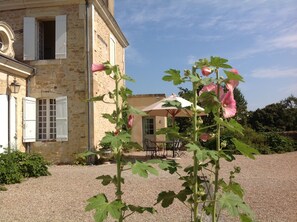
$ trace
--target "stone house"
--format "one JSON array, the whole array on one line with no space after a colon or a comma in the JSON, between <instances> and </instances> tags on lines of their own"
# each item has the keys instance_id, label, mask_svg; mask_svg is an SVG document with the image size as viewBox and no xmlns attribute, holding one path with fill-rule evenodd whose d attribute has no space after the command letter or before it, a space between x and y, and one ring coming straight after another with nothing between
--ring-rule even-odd
<instances>
[{"instance_id":1,"label":"stone house","mask_svg":"<svg viewBox=\"0 0 297 222\"><path fill-rule=\"evenodd\" d=\"M154 141L162 141L166 140L165 135L156 135L156 131L162 128L167 127L167 117L161 116L148 116L150 115L145 116L135 115L131 134L132 138L131 137L132 141L136 142L144 148L145 148L144 140L147 139ZM141 110L148 106L165 98L166 98L165 94L136 94L138 95L133 95L128 98L128 103L132 106L140 110Z\"/></svg>"},{"instance_id":2,"label":"stone house","mask_svg":"<svg viewBox=\"0 0 297 222\"><path fill-rule=\"evenodd\" d=\"M128 45L128 42L114 18L114 0L0 0L0 123L0 153L7 147L24 151L41 153L48 160L55 163L69 163L73 161L76 154L96 147L106 131L113 130L113 126L105 119L101 117L102 113L111 112L115 107L99 103L86 102L88 98L105 93L114 88L114 84L107 76L91 72L91 63L101 63L108 60L113 64L118 64L122 72L125 72L125 49ZM13 89L19 88L18 92Z\"/></svg>"}]
</instances>

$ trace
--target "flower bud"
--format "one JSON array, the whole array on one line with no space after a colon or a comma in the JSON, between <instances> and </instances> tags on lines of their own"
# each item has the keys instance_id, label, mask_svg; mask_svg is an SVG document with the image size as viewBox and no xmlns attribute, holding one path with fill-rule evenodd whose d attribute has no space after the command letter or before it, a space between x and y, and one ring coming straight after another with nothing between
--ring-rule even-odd
<instances>
[{"instance_id":1,"label":"flower bud","mask_svg":"<svg viewBox=\"0 0 297 222\"><path fill-rule=\"evenodd\" d=\"M203 66L201 70L203 75L206 76L210 75L212 72L212 71L209 67L205 66L204 67Z\"/></svg>"}]
</instances>

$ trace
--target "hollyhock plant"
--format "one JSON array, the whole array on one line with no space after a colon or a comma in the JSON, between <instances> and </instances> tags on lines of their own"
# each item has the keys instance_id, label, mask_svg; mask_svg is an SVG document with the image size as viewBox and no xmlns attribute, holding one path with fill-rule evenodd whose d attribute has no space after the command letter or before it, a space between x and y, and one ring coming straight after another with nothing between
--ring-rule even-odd
<instances>
[{"instance_id":1,"label":"hollyhock plant","mask_svg":"<svg viewBox=\"0 0 297 222\"><path fill-rule=\"evenodd\" d=\"M209 85L205 85L201 90L200 89L199 96L204 92L210 92L212 91L216 93L217 95L217 84L211 83ZM220 86L220 98L222 99L224 95L224 92L223 87Z\"/></svg>"},{"instance_id":2,"label":"hollyhock plant","mask_svg":"<svg viewBox=\"0 0 297 222\"><path fill-rule=\"evenodd\" d=\"M235 116L236 112L236 102L234 98L233 91L228 91L224 96L222 100L221 100L223 111L223 117L225 118L229 118Z\"/></svg>"},{"instance_id":3,"label":"hollyhock plant","mask_svg":"<svg viewBox=\"0 0 297 222\"><path fill-rule=\"evenodd\" d=\"M91 67L92 71L92 72L101 71L105 70L105 68L104 64L92 64L92 69Z\"/></svg>"},{"instance_id":4,"label":"hollyhock plant","mask_svg":"<svg viewBox=\"0 0 297 222\"><path fill-rule=\"evenodd\" d=\"M204 142L206 142L211 138L210 134L206 133L202 133L200 136L200 140Z\"/></svg>"},{"instance_id":5,"label":"hollyhock plant","mask_svg":"<svg viewBox=\"0 0 297 222\"><path fill-rule=\"evenodd\" d=\"M207 68L206 66L202 68L201 71L204 76L209 76L212 72L212 71L208 66Z\"/></svg>"},{"instance_id":6,"label":"hollyhock plant","mask_svg":"<svg viewBox=\"0 0 297 222\"><path fill-rule=\"evenodd\" d=\"M134 116L133 115L129 115L128 120L128 128L132 128L134 120Z\"/></svg>"},{"instance_id":7,"label":"hollyhock plant","mask_svg":"<svg viewBox=\"0 0 297 222\"><path fill-rule=\"evenodd\" d=\"M238 86L239 82L240 81L234 80L228 80L230 81L226 82L226 88L231 91L235 90L233 89L236 88ZM237 75L240 73L235 69L232 69L229 71L233 73Z\"/></svg>"}]
</instances>

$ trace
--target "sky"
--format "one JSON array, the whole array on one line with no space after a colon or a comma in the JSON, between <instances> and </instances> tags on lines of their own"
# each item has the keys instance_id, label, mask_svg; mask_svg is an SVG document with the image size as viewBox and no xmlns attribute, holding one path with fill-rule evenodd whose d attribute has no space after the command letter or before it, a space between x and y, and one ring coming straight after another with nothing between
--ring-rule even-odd
<instances>
[{"instance_id":1,"label":"sky","mask_svg":"<svg viewBox=\"0 0 297 222\"><path fill-rule=\"evenodd\" d=\"M291 95L297 96L297 0L181 0L115 0L115 18L129 42L129 46L126 49L126 73L137 81L126 85L136 94L153 94L164 93L168 96L173 93L177 94L180 90L170 82L163 81L164 71L172 68L180 70L191 69L194 62L201 58L210 58L210 56L218 56L228 59L231 66L237 69L246 82L240 83L239 88L248 103L248 110L252 111L263 108L267 105L281 101ZM179 85L185 88L192 88L189 84Z\"/></svg>"}]
</instances>

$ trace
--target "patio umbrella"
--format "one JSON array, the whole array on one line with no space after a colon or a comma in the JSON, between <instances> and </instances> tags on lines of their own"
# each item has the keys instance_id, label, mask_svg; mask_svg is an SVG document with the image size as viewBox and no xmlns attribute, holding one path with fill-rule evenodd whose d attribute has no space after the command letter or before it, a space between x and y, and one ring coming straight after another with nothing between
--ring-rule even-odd
<instances>
[{"instance_id":1,"label":"patio umbrella","mask_svg":"<svg viewBox=\"0 0 297 222\"><path fill-rule=\"evenodd\" d=\"M193 105L190 101L186 100L181 97L177 96L173 93L172 95L161 100L148 106L141 110L152 116L164 116L168 117L171 116L172 118L172 123L174 126L175 117L191 117L193 113L192 112L189 108ZM166 103L168 101L176 101L180 103L180 107L171 106L167 106ZM204 115L202 112L205 110L201 107L197 105L197 110L201 112L202 115Z\"/></svg>"}]
</instances>

